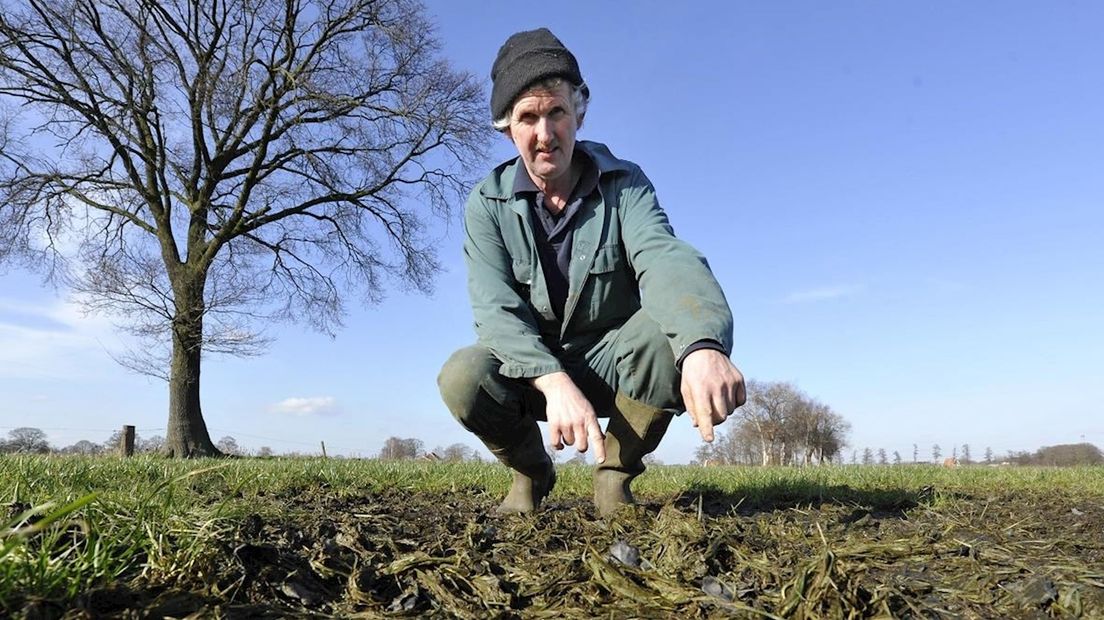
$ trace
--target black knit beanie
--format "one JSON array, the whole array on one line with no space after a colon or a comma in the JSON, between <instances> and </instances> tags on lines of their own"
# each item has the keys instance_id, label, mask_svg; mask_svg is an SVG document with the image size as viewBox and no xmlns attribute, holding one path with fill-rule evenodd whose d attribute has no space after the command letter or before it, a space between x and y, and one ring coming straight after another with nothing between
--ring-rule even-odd
<instances>
[{"instance_id":1,"label":"black knit beanie","mask_svg":"<svg viewBox=\"0 0 1104 620\"><path fill-rule=\"evenodd\" d=\"M546 27L535 30L518 32L508 38L499 51L491 71L492 87L491 105L492 121L504 117L517 97L529 86L539 81L553 77L562 77L577 86L583 86L584 94L589 95L589 91L583 81L576 58Z\"/></svg>"}]
</instances>

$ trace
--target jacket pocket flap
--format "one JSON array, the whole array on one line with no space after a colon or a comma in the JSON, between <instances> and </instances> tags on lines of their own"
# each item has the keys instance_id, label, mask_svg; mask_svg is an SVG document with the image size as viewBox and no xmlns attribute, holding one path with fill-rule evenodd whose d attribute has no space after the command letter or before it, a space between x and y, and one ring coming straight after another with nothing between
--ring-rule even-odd
<instances>
[{"instance_id":1,"label":"jacket pocket flap","mask_svg":"<svg viewBox=\"0 0 1104 620\"><path fill-rule=\"evenodd\" d=\"M620 244L601 246L597 252L593 263L589 272L594 274L607 273L613 271L623 266L622 250Z\"/></svg>"},{"instance_id":2,"label":"jacket pocket flap","mask_svg":"<svg viewBox=\"0 0 1104 620\"><path fill-rule=\"evenodd\" d=\"M512 260L512 268L515 279L518 283L529 285L532 283L532 266L531 262L518 259Z\"/></svg>"}]
</instances>

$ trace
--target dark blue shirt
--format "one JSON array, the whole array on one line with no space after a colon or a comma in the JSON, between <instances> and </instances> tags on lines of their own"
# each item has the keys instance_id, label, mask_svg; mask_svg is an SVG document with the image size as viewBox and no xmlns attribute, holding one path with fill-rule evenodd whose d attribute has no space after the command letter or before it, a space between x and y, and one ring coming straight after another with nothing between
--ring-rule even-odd
<instances>
[{"instance_id":1,"label":"dark blue shirt","mask_svg":"<svg viewBox=\"0 0 1104 620\"><path fill-rule=\"evenodd\" d=\"M568 290L568 271L571 257L574 228L572 222L582 203L597 188L599 173L597 166L587 155L578 150L574 152L573 164L580 167L580 175L565 208L554 215L545 206L546 195L539 190L528 174L516 174L513 191L515 195L525 193L534 219L540 225L533 227L536 246L546 281L553 311L562 322Z\"/></svg>"}]
</instances>

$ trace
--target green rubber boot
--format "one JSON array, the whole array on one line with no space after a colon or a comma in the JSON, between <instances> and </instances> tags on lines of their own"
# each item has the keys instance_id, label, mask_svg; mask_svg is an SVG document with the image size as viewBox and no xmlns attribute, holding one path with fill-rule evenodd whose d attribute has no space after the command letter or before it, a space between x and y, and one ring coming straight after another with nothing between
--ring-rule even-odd
<instances>
[{"instance_id":1,"label":"green rubber boot","mask_svg":"<svg viewBox=\"0 0 1104 620\"><path fill-rule=\"evenodd\" d=\"M556 479L554 465L545 448L539 427L534 420L527 418L519 424L516 442L512 442L507 446L494 445L490 442L484 441L491 453L501 462L513 470L513 481L509 493L495 511L499 514L526 513L533 512L553 489Z\"/></svg>"},{"instance_id":2,"label":"green rubber boot","mask_svg":"<svg viewBox=\"0 0 1104 620\"><path fill-rule=\"evenodd\" d=\"M600 515L604 517L611 516L621 507L635 503L630 487L632 481L646 469L641 459L657 448L668 427L673 415L665 411L631 399L619 392L615 400L615 408L606 429L606 461L597 466L594 476L594 501Z\"/></svg>"}]
</instances>

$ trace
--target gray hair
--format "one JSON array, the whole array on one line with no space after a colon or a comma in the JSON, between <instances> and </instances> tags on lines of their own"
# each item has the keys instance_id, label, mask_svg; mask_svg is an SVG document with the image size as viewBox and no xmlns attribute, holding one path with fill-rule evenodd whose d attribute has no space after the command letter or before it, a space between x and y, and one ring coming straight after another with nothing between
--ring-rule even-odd
<instances>
[{"instance_id":1,"label":"gray hair","mask_svg":"<svg viewBox=\"0 0 1104 620\"><path fill-rule=\"evenodd\" d=\"M583 85L576 85L562 78L554 76L534 83L524 90L523 94L538 90L553 90L563 83L569 84L571 92L571 99L577 122L580 126L586 112L589 100L589 94L584 91ZM496 131L503 132L509 128L513 105L513 103L505 115L493 121L492 126Z\"/></svg>"}]
</instances>

